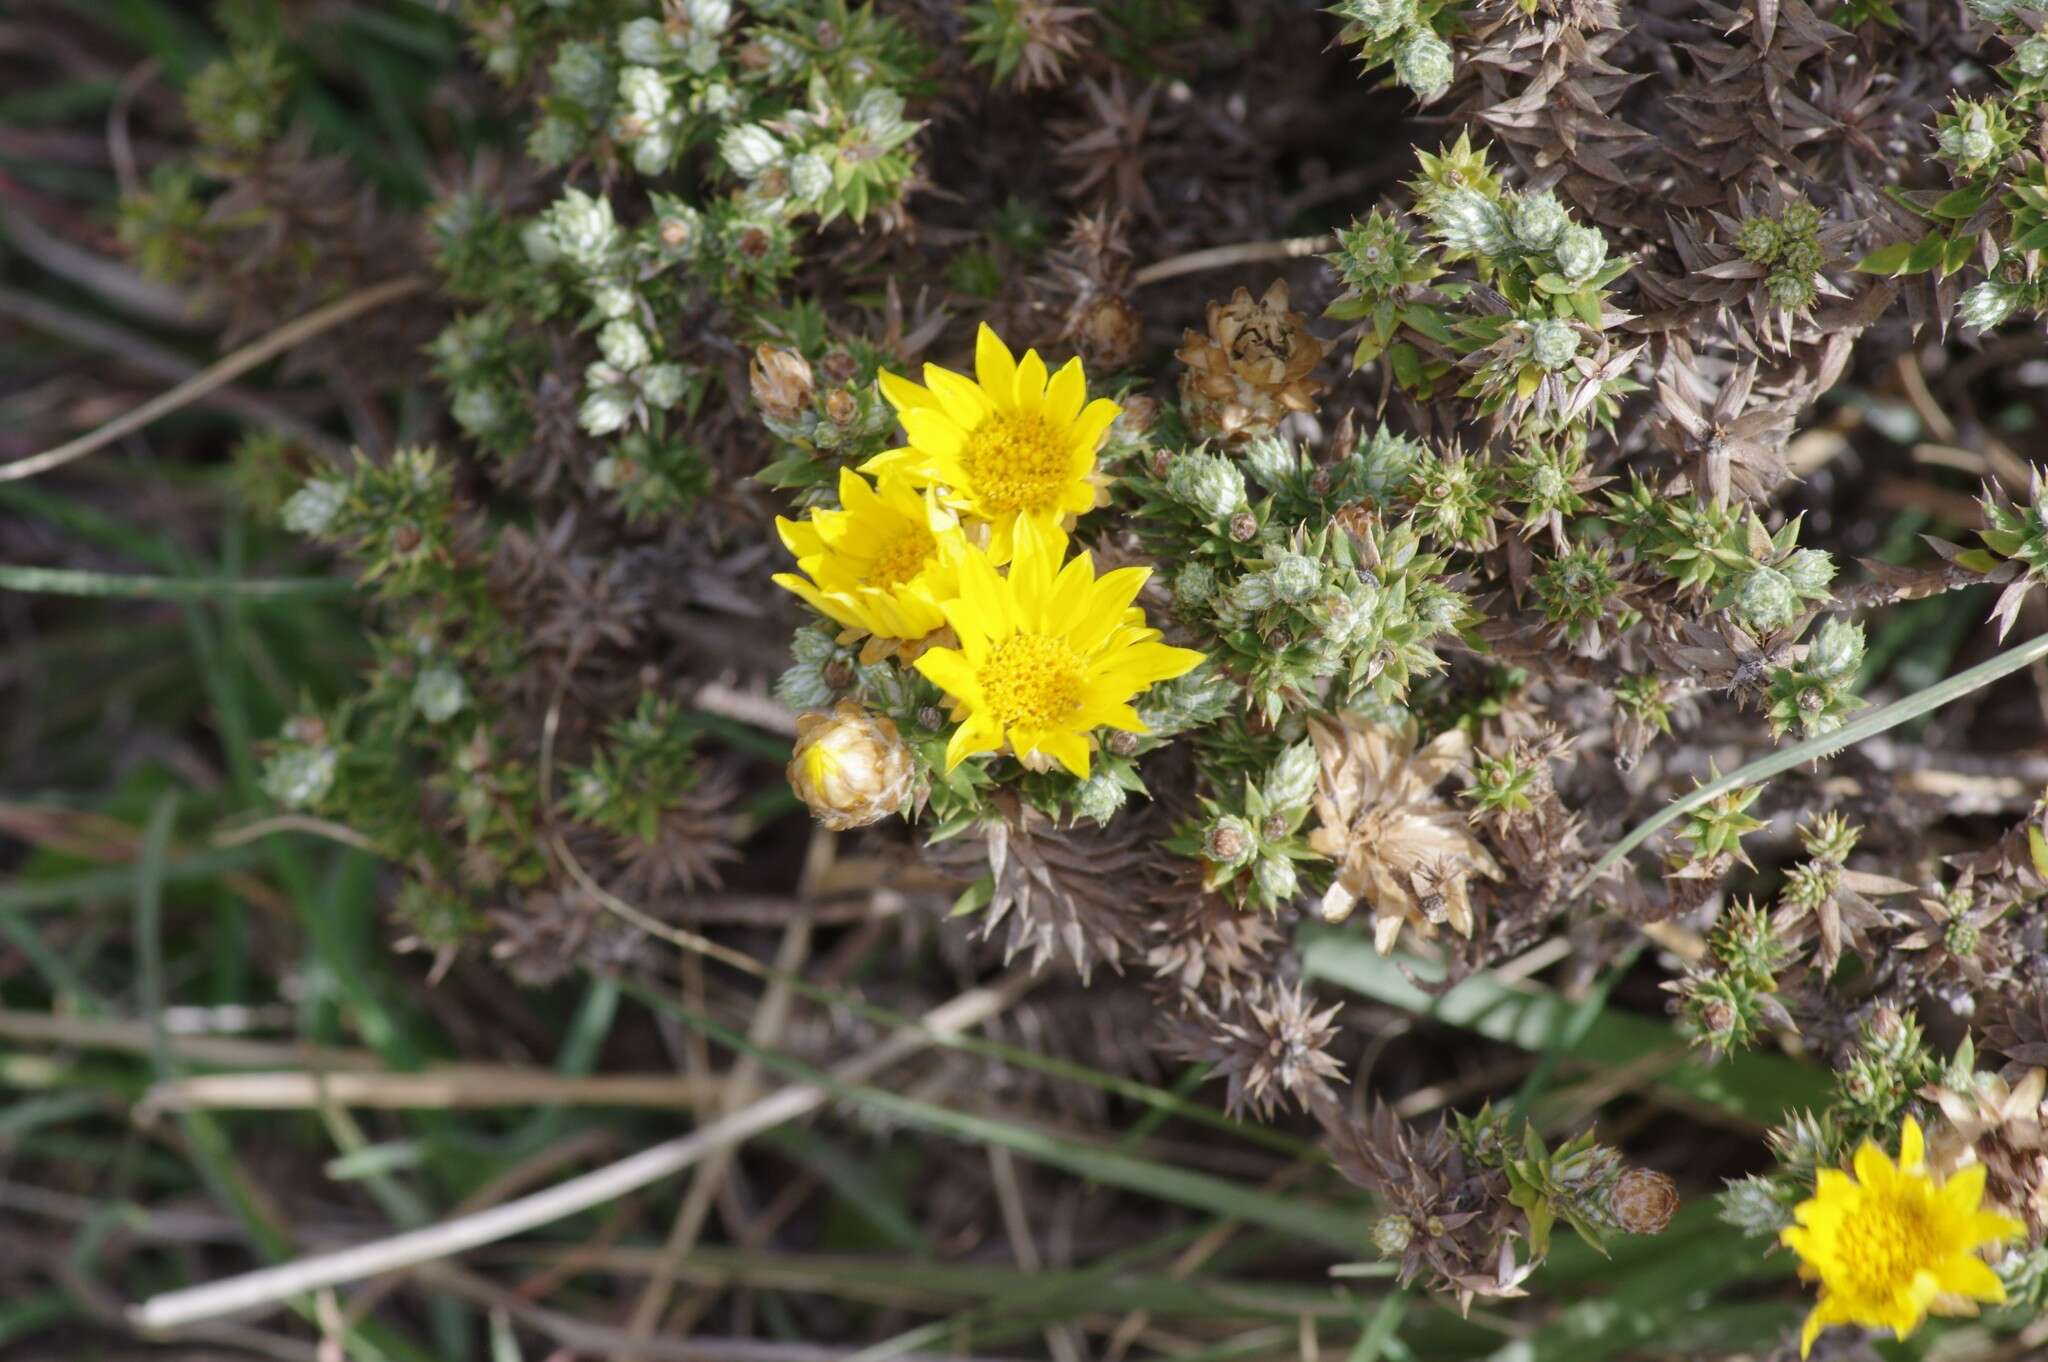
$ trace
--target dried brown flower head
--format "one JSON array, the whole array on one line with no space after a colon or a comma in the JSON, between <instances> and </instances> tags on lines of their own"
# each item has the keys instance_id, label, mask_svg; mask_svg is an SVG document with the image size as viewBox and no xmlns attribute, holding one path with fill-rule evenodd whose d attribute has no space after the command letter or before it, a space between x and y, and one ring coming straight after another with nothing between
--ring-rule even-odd
<instances>
[{"instance_id":1,"label":"dried brown flower head","mask_svg":"<svg viewBox=\"0 0 2048 1362\"><path fill-rule=\"evenodd\" d=\"M1314 412L1321 385L1308 377L1326 354L1326 344L1309 333L1302 315L1289 309L1289 291L1285 280L1275 280L1257 301L1241 286L1224 305L1212 301L1207 308L1206 334L1189 329L1176 355L1187 367L1180 381L1180 393L1191 423L1202 432L1235 440L1271 431L1289 412Z\"/></svg>"},{"instance_id":2,"label":"dried brown flower head","mask_svg":"<svg viewBox=\"0 0 2048 1362\"><path fill-rule=\"evenodd\" d=\"M2038 1244L2048 1232L2048 1070L2033 1067L2014 1083L1993 1075L1976 1073L1964 1088L1929 1087L1920 1094L1938 1105L1946 1122L1929 1134L1928 1158L1931 1169L1943 1177L1975 1162L1985 1167L1987 1202L2026 1221L2031 1242Z\"/></svg>"},{"instance_id":3,"label":"dried brown flower head","mask_svg":"<svg viewBox=\"0 0 2048 1362\"><path fill-rule=\"evenodd\" d=\"M1331 1081L1342 1081L1342 1067L1326 1050L1338 1033L1333 1023L1341 1004L1319 1011L1300 983L1288 985L1262 981L1236 994L1218 1010L1202 1006L1177 1019L1168 1043L1173 1051L1192 1061L1209 1064L1227 1082L1226 1109L1232 1115L1252 1114L1267 1122L1290 1101L1306 1109L1335 1102Z\"/></svg>"},{"instance_id":4,"label":"dried brown flower head","mask_svg":"<svg viewBox=\"0 0 2048 1362\"><path fill-rule=\"evenodd\" d=\"M1362 898L1373 910L1375 947L1383 954L1390 951L1404 923L1428 937L1441 924L1468 938L1475 927L1468 888L1471 875L1500 878L1501 870L1473 832L1465 815L1438 794L1435 788L1461 766L1469 749L1463 730L1449 730L1418 751L1416 731L1342 718L1334 720L1317 717L1308 722L1321 765L1315 808L1320 825L1309 836L1310 847L1337 862L1337 876L1321 901L1325 921L1343 921Z\"/></svg>"}]
</instances>

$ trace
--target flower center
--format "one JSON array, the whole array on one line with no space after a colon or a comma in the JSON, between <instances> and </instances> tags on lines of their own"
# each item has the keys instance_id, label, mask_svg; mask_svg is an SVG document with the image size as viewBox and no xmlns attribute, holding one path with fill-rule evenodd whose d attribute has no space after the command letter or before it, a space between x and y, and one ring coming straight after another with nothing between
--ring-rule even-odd
<instances>
[{"instance_id":1,"label":"flower center","mask_svg":"<svg viewBox=\"0 0 2048 1362\"><path fill-rule=\"evenodd\" d=\"M960 458L971 480L973 496L989 513L1034 512L1054 508L1063 484L1069 479L1069 450L1059 431L1039 413L990 413L968 435Z\"/></svg>"},{"instance_id":2,"label":"flower center","mask_svg":"<svg viewBox=\"0 0 2048 1362\"><path fill-rule=\"evenodd\" d=\"M1055 727L1067 721L1080 704L1082 691L1081 659L1065 640L1040 634L1020 633L995 644L977 675L989 707L1006 729L1015 726Z\"/></svg>"},{"instance_id":3,"label":"flower center","mask_svg":"<svg viewBox=\"0 0 2048 1362\"><path fill-rule=\"evenodd\" d=\"M1839 1288L1853 1297L1884 1299L1911 1284L1916 1272L1943 1255L1929 1223L1926 1208L1911 1199L1868 1198L1858 1213L1848 1218L1838 1243Z\"/></svg>"},{"instance_id":4,"label":"flower center","mask_svg":"<svg viewBox=\"0 0 2048 1362\"><path fill-rule=\"evenodd\" d=\"M913 578L920 572L936 550L936 543L931 533L924 527L912 523L890 539L876 556L869 574L872 584L883 589L893 588Z\"/></svg>"}]
</instances>

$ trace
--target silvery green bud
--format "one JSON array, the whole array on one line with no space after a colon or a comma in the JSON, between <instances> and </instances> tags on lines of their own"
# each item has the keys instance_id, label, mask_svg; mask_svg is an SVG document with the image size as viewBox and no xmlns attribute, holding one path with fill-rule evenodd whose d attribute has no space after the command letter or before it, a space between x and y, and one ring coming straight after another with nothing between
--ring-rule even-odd
<instances>
[{"instance_id":1,"label":"silvery green bud","mask_svg":"<svg viewBox=\"0 0 2048 1362\"><path fill-rule=\"evenodd\" d=\"M1560 276L1570 283L1581 284L1593 278L1606 265L1607 249L1604 237L1596 227L1574 225L1566 228L1560 233L1554 248L1554 256Z\"/></svg>"},{"instance_id":2,"label":"silvery green bud","mask_svg":"<svg viewBox=\"0 0 2048 1362\"><path fill-rule=\"evenodd\" d=\"M1304 740L1287 748L1268 771L1262 791L1269 806L1277 810L1289 810L1307 806L1315 796L1321 764L1311 741Z\"/></svg>"},{"instance_id":3,"label":"silvery green bud","mask_svg":"<svg viewBox=\"0 0 2048 1362\"><path fill-rule=\"evenodd\" d=\"M1818 679L1831 681L1850 677L1860 668L1865 650L1865 636L1863 627L1831 615L1821 624L1806 660L1806 669Z\"/></svg>"},{"instance_id":4,"label":"silvery green bud","mask_svg":"<svg viewBox=\"0 0 2048 1362\"><path fill-rule=\"evenodd\" d=\"M1407 1217L1397 1214L1387 1214L1376 1220L1371 1227L1370 1238L1376 1250L1384 1257L1390 1259L1402 1258L1413 1239L1413 1226Z\"/></svg>"},{"instance_id":5,"label":"silvery green bud","mask_svg":"<svg viewBox=\"0 0 2048 1362\"><path fill-rule=\"evenodd\" d=\"M682 400L687 388L686 376L680 366L671 363L651 366L639 375L642 393L649 404L657 408L666 409L672 407Z\"/></svg>"},{"instance_id":6,"label":"silvery green bud","mask_svg":"<svg viewBox=\"0 0 2048 1362\"><path fill-rule=\"evenodd\" d=\"M1204 852L1209 859L1219 864L1230 866L1241 865L1256 852L1256 839L1253 831L1244 820L1233 815L1222 815L1210 824L1204 835Z\"/></svg>"},{"instance_id":7,"label":"silvery green bud","mask_svg":"<svg viewBox=\"0 0 2048 1362\"><path fill-rule=\"evenodd\" d=\"M458 389L451 404L451 414L462 428L473 435L483 435L499 428L504 424L506 413L504 405L496 389L481 385Z\"/></svg>"},{"instance_id":8,"label":"silvery green bud","mask_svg":"<svg viewBox=\"0 0 2048 1362\"><path fill-rule=\"evenodd\" d=\"M718 66L722 55L718 44L714 39L698 38L688 43L683 52L683 64L692 73L700 76L708 74Z\"/></svg>"},{"instance_id":9,"label":"silvery green bud","mask_svg":"<svg viewBox=\"0 0 2048 1362\"><path fill-rule=\"evenodd\" d=\"M1228 605L1240 615L1250 615L1272 608L1281 600L1272 573L1254 573L1241 578L1231 589L1228 595Z\"/></svg>"},{"instance_id":10,"label":"silvery green bud","mask_svg":"<svg viewBox=\"0 0 2048 1362\"><path fill-rule=\"evenodd\" d=\"M623 468L619 459L611 456L607 456L598 460L591 468L591 482L598 490L609 492L618 490L623 483Z\"/></svg>"},{"instance_id":11,"label":"silvery green bud","mask_svg":"<svg viewBox=\"0 0 2048 1362\"><path fill-rule=\"evenodd\" d=\"M1260 858L1255 869L1254 880L1259 892L1270 902L1282 906L1294 897L1299 887L1298 874L1292 860L1284 856L1275 855Z\"/></svg>"},{"instance_id":12,"label":"silvery green bud","mask_svg":"<svg viewBox=\"0 0 2048 1362\"><path fill-rule=\"evenodd\" d=\"M1416 22L1417 16L1414 0L1344 0L1331 11L1339 17L1359 27L1363 37L1373 42L1384 42L1391 39Z\"/></svg>"},{"instance_id":13,"label":"silvery green bud","mask_svg":"<svg viewBox=\"0 0 2048 1362\"><path fill-rule=\"evenodd\" d=\"M1571 224L1566 210L1551 192L1524 195L1515 205L1511 218L1512 231L1517 244L1526 250L1536 251L1548 250L1555 244L1560 234Z\"/></svg>"},{"instance_id":14,"label":"silvery green bud","mask_svg":"<svg viewBox=\"0 0 2048 1362\"><path fill-rule=\"evenodd\" d=\"M623 372L632 372L646 365L652 358L651 348L645 334L637 324L629 320L622 319L609 322L599 331L597 339L598 348L606 363Z\"/></svg>"},{"instance_id":15,"label":"silvery green bud","mask_svg":"<svg viewBox=\"0 0 2048 1362\"><path fill-rule=\"evenodd\" d=\"M2023 10L2033 7L2035 0L1967 0L1967 7L1979 17L1996 23L2012 17Z\"/></svg>"},{"instance_id":16,"label":"silvery green bud","mask_svg":"<svg viewBox=\"0 0 2048 1362\"><path fill-rule=\"evenodd\" d=\"M2019 291L2002 281L1987 279L1965 292L1959 300L1957 310L1958 320L1964 327L1987 331L2002 324L2011 316L2019 301Z\"/></svg>"},{"instance_id":17,"label":"silvery green bud","mask_svg":"<svg viewBox=\"0 0 2048 1362\"><path fill-rule=\"evenodd\" d=\"M1393 433L1383 427L1378 429L1358 448L1355 456L1364 464L1363 486L1376 497L1385 497L1406 482L1414 466L1425 450L1420 443Z\"/></svg>"},{"instance_id":18,"label":"silvery green bud","mask_svg":"<svg viewBox=\"0 0 2048 1362\"><path fill-rule=\"evenodd\" d=\"M644 66L659 65L672 54L673 48L660 21L650 17L644 17L622 24L617 35L617 44L620 52L626 61Z\"/></svg>"},{"instance_id":19,"label":"silvery green bud","mask_svg":"<svg viewBox=\"0 0 2048 1362\"><path fill-rule=\"evenodd\" d=\"M1216 593L1216 580L1214 572L1208 564L1198 560L1190 560L1182 565L1174 577L1172 586L1175 603L1184 609L1191 609L1204 604Z\"/></svg>"},{"instance_id":20,"label":"silvery green bud","mask_svg":"<svg viewBox=\"0 0 2048 1362\"><path fill-rule=\"evenodd\" d=\"M632 419L634 406L631 395L622 389L610 383L605 383L588 391L579 407L578 424L586 433L596 436L612 434L624 428Z\"/></svg>"},{"instance_id":21,"label":"silvery green bud","mask_svg":"<svg viewBox=\"0 0 2048 1362\"><path fill-rule=\"evenodd\" d=\"M1527 350L1530 357L1538 366L1546 370L1555 371L1568 366L1578 353L1580 338L1575 328L1568 322L1561 319L1549 318L1535 323L1528 329Z\"/></svg>"},{"instance_id":22,"label":"silvery green bud","mask_svg":"<svg viewBox=\"0 0 2048 1362\"><path fill-rule=\"evenodd\" d=\"M677 150L675 135L665 127L642 135L632 143L632 162L637 173L650 177L664 173L673 161Z\"/></svg>"},{"instance_id":23,"label":"silvery green bud","mask_svg":"<svg viewBox=\"0 0 2048 1362\"><path fill-rule=\"evenodd\" d=\"M583 132L578 125L567 119L550 114L538 120L530 131L527 141L527 151L531 159L544 166L555 167L563 165L573 159L582 146Z\"/></svg>"},{"instance_id":24,"label":"silvery green bud","mask_svg":"<svg viewBox=\"0 0 2048 1362\"><path fill-rule=\"evenodd\" d=\"M824 157L815 152L807 152L792 160L789 172L789 183L792 194L801 201L814 203L822 199L832 188L833 178L832 169Z\"/></svg>"},{"instance_id":25,"label":"silvery green bud","mask_svg":"<svg viewBox=\"0 0 2048 1362\"><path fill-rule=\"evenodd\" d=\"M1276 593L1282 599L1289 602L1300 602L1320 593L1323 581L1321 565L1315 560L1300 554L1284 553L1274 556L1269 573Z\"/></svg>"},{"instance_id":26,"label":"silvery green bud","mask_svg":"<svg viewBox=\"0 0 2048 1362\"><path fill-rule=\"evenodd\" d=\"M656 70L644 65L633 65L626 68L619 77L619 95L630 114L646 123L653 123L665 117L673 106L672 93L667 83Z\"/></svg>"},{"instance_id":27,"label":"silvery green bud","mask_svg":"<svg viewBox=\"0 0 2048 1362\"><path fill-rule=\"evenodd\" d=\"M705 35L716 35L722 32L732 20L732 0L686 0L685 13L693 29Z\"/></svg>"},{"instance_id":28,"label":"silvery green bud","mask_svg":"<svg viewBox=\"0 0 2048 1362\"><path fill-rule=\"evenodd\" d=\"M1939 150L1959 166L1972 166L1990 159L1996 152L1996 140L1988 124L1988 120L1981 108L1970 107L1955 121L1941 128L1938 135Z\"/></svg>"},{"instance_id":29,"label":"silvery green bud","mask_svg":"<svg viewBox=\"0 0 2048 1362\"><path fill-rule=\"evenodd\" d=\"M1242 453L1244 461L1255 478L1266 487L1275 488L1297 469L1297 459L1293 442L1275 434L1267 433L1255 437L1244 446Z\"/></svg>"},{"instance_id":30,"label":"silvery green bud","mask_svg":"<svg viewBox=\"0 0 2048 1362\"><path fill-rule=\"evenodd\" d=\"M1766 567L1759 567L1751 573L1741 586L1735 602L1736 611L1746 623L1763 630L1775 629L1789 622L1798 610L1799 600L1791 582L1779 571Z\"/></svg>"},{"instance_id":31,"label":"silvery green bud","mask_svg":"<svg viewBox=\"0 0 2048 1362\"><path fill-rule=\"evenodd\" d=\"M1412 90L1424 104L1434 100L1448 90L1456 66L1451 47L1431 29L1424 27L1415 29L1396 49L1393 63L1397 80Z\"/></svg>"},{"instance_id":32,"label":"silvery green bud","mask_svg":"<svg viewBox=\"0 0 2048 1362\"><path fill-rule=\"evenodd\" d=\"M281 519L285 528L302 535L316 536L324 532L345 504L349 489L347 483L333 479L315 479L304 484L281 507Z\"/></svg>"},{"instance_id":33,"label":"silvery green bud","mask_svg":"<svg viewBox=\"0 0 2048 1362\"><path fill-rule=\"evenodd\" d=\"M1823 594L1835 575L1836 568L1829 553L1819 549L1802 548L1791 554L1781 566L1781 570L1797 592L1803 596L1812 597Z\"/></svg>"},{"instance_id":34,"label":"silvery green bud","mask_svg":"<svg viewBox=\"0 0 2048 1362\"><path fill-rule=\"evenodd\" d=\"M778 138L759 124L742 124L730 128L719 138L719 151L727 166L739 177L750 180L758 178L774 167L783 159L784 149Z\"/></svg>"},{"instance_id":35,"label":"silvery green bud","mask_svg":"<svg viewBox=\"0 0 2048 1362\"><path fill-rule=\"evenodd\" d=\"M620 319L635 315L638 310L636 295L630 286L615 280L598 280L587 285L587 291L594 310L599 316L609 319Z\"/></svg>"},{"instance_id":36,"label":"silvery green bud","mask_svg":"<svg viewBox=\"0 0 2048 1362\"><path fill-rule=\"evenodd\" d=\"M548 233L555 249L574 266L593 272L602 268L618 245L618 230L609 201L569 187L547 212Z\"/></svg>"},{"instance_id":37,"label":"silvery green bud","mask_svg":"<svg viewBox=\"0 0 2048 1362\"><path fill-rule=\"evenodd\" d=\"M1192 452L1183 454L1172 462L1165 482L1169 496L1198 511L1211 522L1226 520L1244 507L1246 496L1242 473L1228 458L1215 454Z\"/></svg>"},{"instance_id":38,"label":"silvery green bud","mask_svg":"<svg viewBox=\"0 0 2048 1362\"><path fill-rule=\"evenodd\" d=\"M853 112L854 119L869 137L885 145L900 140L913 126L904 118L905 104L903 96L895 90L876 86L862 95Z\"/></svg>"},{"instance_id":39,"label":"silvery green bud","mask_svg":"<svg viewBox=\"0 0 2048 1362\"><path fill-rule=\"evenodd\" d=\"M548 218L543 215L529 220L519 230L520 242L529 261L538 266L548 266L561 258L561 251L555 241Z\"/></svg>"},{"instance_id":40,"label":"silvery green bud","mask_svg":"<svg viewBox=\"0 0 2048 1362\"><path fill-rule=\"evenodd\" d=\"M1781 269L1770 274L1766 281L1766 290L1774 306L1789 311L1797 311L1811 304L1818 294L1811 271Z\"/></svg>"},{"instance_id":41,"label":"silvery green bud","mask_svg":"<svg viewBox=\"0 0 2048 1362\"><path fill-rule=\"evenodd\" d=\"M275 802L288 808L304 808L315 804L324 797L333 785L339 756L334 749L325 745L316 747L294 746L276 754L267 761L260 778L262 789Z\"/></svg>"},{"instance_id":42,"label":"silvery green bud","mask_svg":"<svg viewBox=\"0 0 2048 1362\"><path fill-rule=\"evenodd\" d=\"M610 65L602 49L592 44L581 42L564 43L550 70L550 80L557 93L590 112L599 112L611 100L613 77Z\"/></svg>"},{"instance_id":43,"label":"silvery green bud","mask_svg":"<svg viewBox=\"0 0 2048 1362\"><path fill-rule=\"evenodd\" d=\"M803 68L806 58L802 49L784 35L771 30L757 33L752 42L753 47L765 62L765 74L773 81L785 81Z\"/></svg>"},{"instance_id":44,"label":"silvery green bud","mask_svg":"<svg viewBox=\"0 0 2048 1362\"><path fill-rule=\"evenodd\" d=\"M447 666L434 666L421 671L415 681L411 696L412 706L430 722L437 723L445 721L461 710L467 701L466 687L459 673Z\"/></svg>"},{"instance_id":45,"label":"silvery green bud","mask_svg":"<svg viewBox=\"0 0 2048 1362\"><path fill-rule=\"evenodd\" d=\"M1119 782L1107 773L1098 772L1081 785L1075 797L1075 809L1078 816L1090 819L1106 825L1125 804L1127 793Z\"/></svg>"},{"instance_id":46,"label":"silvery green bud","mask_svg":"<svg viewBox=\"0 0 2048 1362\"><path fill-rule=\"evenodd\" d=\"M2033 79L2038 79L2048 74L2048 34L2035 33L2019 45L2015 50L2013 58L2014 65L2024 75Z\"/></svg>"},{"instance_id":47,"label":"silvery green bud","mask_svg":"<svg viewBox=\"0 0 2048 1362\"><path fill-rule=\"evenodd\" d=\"M1459 188L1440 199L1432 218L1432 226L1440 241L1448 250L1483 256L1493 256L1506 249L1511 241L1508 226L1499 208L1484 194L1469 188Z\"/></svg>"}]
</instances>

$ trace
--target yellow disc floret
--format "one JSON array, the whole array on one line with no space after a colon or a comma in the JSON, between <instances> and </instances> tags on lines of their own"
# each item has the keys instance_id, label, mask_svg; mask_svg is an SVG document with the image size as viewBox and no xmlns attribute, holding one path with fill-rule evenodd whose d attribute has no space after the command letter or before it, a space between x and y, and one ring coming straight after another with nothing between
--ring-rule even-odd
<instances>
[{"instance_id":1,"label":"yellow disc floret","mask_svg":"<svg viewBox=\"0 0 2048 1362\"><path fill-rule=\"evenodd\" d=\"M862 635L905 643L921 639L946 626L940 603L956 594L956 562L967 543L954 515L900 477L884 476L875 488L851 470L841 470L839 510L813 509L805 521L776 520L781 538L808 578L779 573L772 579L842 626L846 642ZM869 660L883 649L870 642Z\"/></svg>"},{"instance_id":2,"label":"yellow disc floret","mask_svg":"<svg viewBox=\"0 0 2048 1362\"><path fill-rule=\"evenodd\" d=\"M1090 772L1090 731L1102 726L1139 734L1148 731L1129 701L1154 683L1184 674L1204 660L1201 652L1165 645L1132 603L1150 569L1125 568L1097 577L1086 551L1060 566L1065 537L1024 516L1014 524L1014 553L1005 578L987 554L971 549L959 560L959 597L940 607L959 638L960 648L933 647L918 657L915 667L951 698L958 726L947 747L948 770L970 755L1007 749L1033 770L1056 764L1083 778Z\"/></svg>"},{"instance_id":3,"label":"yellow disc floret","mask_svg":"<svg viewBox=\"0 0 2048 1362\"><path fill-rule=\"evenodd\" d=\"M1977 1302L2003 1302L2004 1286L1978 1251L2020 1234L2020 1221L1982 1209L1986 1170L1977 1164L1938 1183L1926 1172L1923 1134L1910 1116L1903 1124L1897 1165L1867 1140L1853 1158L1854 1177L1835 1168L1820 1171L1814 1197L1795 1206L1796 1225L1781 1232L1781 1241L1800 1255L1802 1275L1821 1284L1818 1302L1804 1324L1802 1357L1825 1326L1844 1324L1890 1329L1903 1340L1930 1314L1971 1314Z\"/></svg>"},{"instance_id":4,"label":"yellow disc floret","mask_svg":"<svg viewBox=\"0 0 2048 1362\"><path fill-rule=\"evenodd\" d=\"M885 370L880 377L883 393L897 411L909 441L868 461L863 472L903 475L917 485L943 487L945 499L972 520L989 525L989 548L999 563L1009 558L1015 523L1022 517L1050 533L1096 505L1095 453L1120 408L1108 399L1088 400L1081 362L1073 359L1051 376L1034 350L1017 359L985 323L978 332L975 379L928 363L922 386Z\"/></svg>"}]
</instances>

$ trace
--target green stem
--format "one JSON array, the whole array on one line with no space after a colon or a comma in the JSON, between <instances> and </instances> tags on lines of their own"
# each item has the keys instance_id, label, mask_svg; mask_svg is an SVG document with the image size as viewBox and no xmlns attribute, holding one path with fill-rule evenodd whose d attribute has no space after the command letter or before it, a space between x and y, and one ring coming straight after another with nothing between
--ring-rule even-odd
<instances>
[{"instance_id":1,"label":"green stem","mask_svg":"<svg viewBox=\"0 0 2048 1362\"><path fill-rule=\"evenodd\" d=\"M138 599L197 600L230 597L279 599L343 595L354 589L352 584L342 579L313 578L256 579L180 577L116 574L61 568L0 565L0 590L84 597L116 597Z\"/></svg>"},{"instance_id":2,"label":"green stem","mask_svg":"<svg viewBox=\"0 0 2048 1362\"><path fill-rule=\"evenodd\" d=\"M1595 862L1572 889L1573 896L1584 892L1631 852L1664 827L1723 794L1776 775L1811 760L1816 761L1943 706L1971 692L2048 657L2048 633L2025 643L2016 645L1975 666L1859 718L1835 732L1807 740L1757 760L1700 787L1634 828Z\"/></svg>"}]
</instances>

